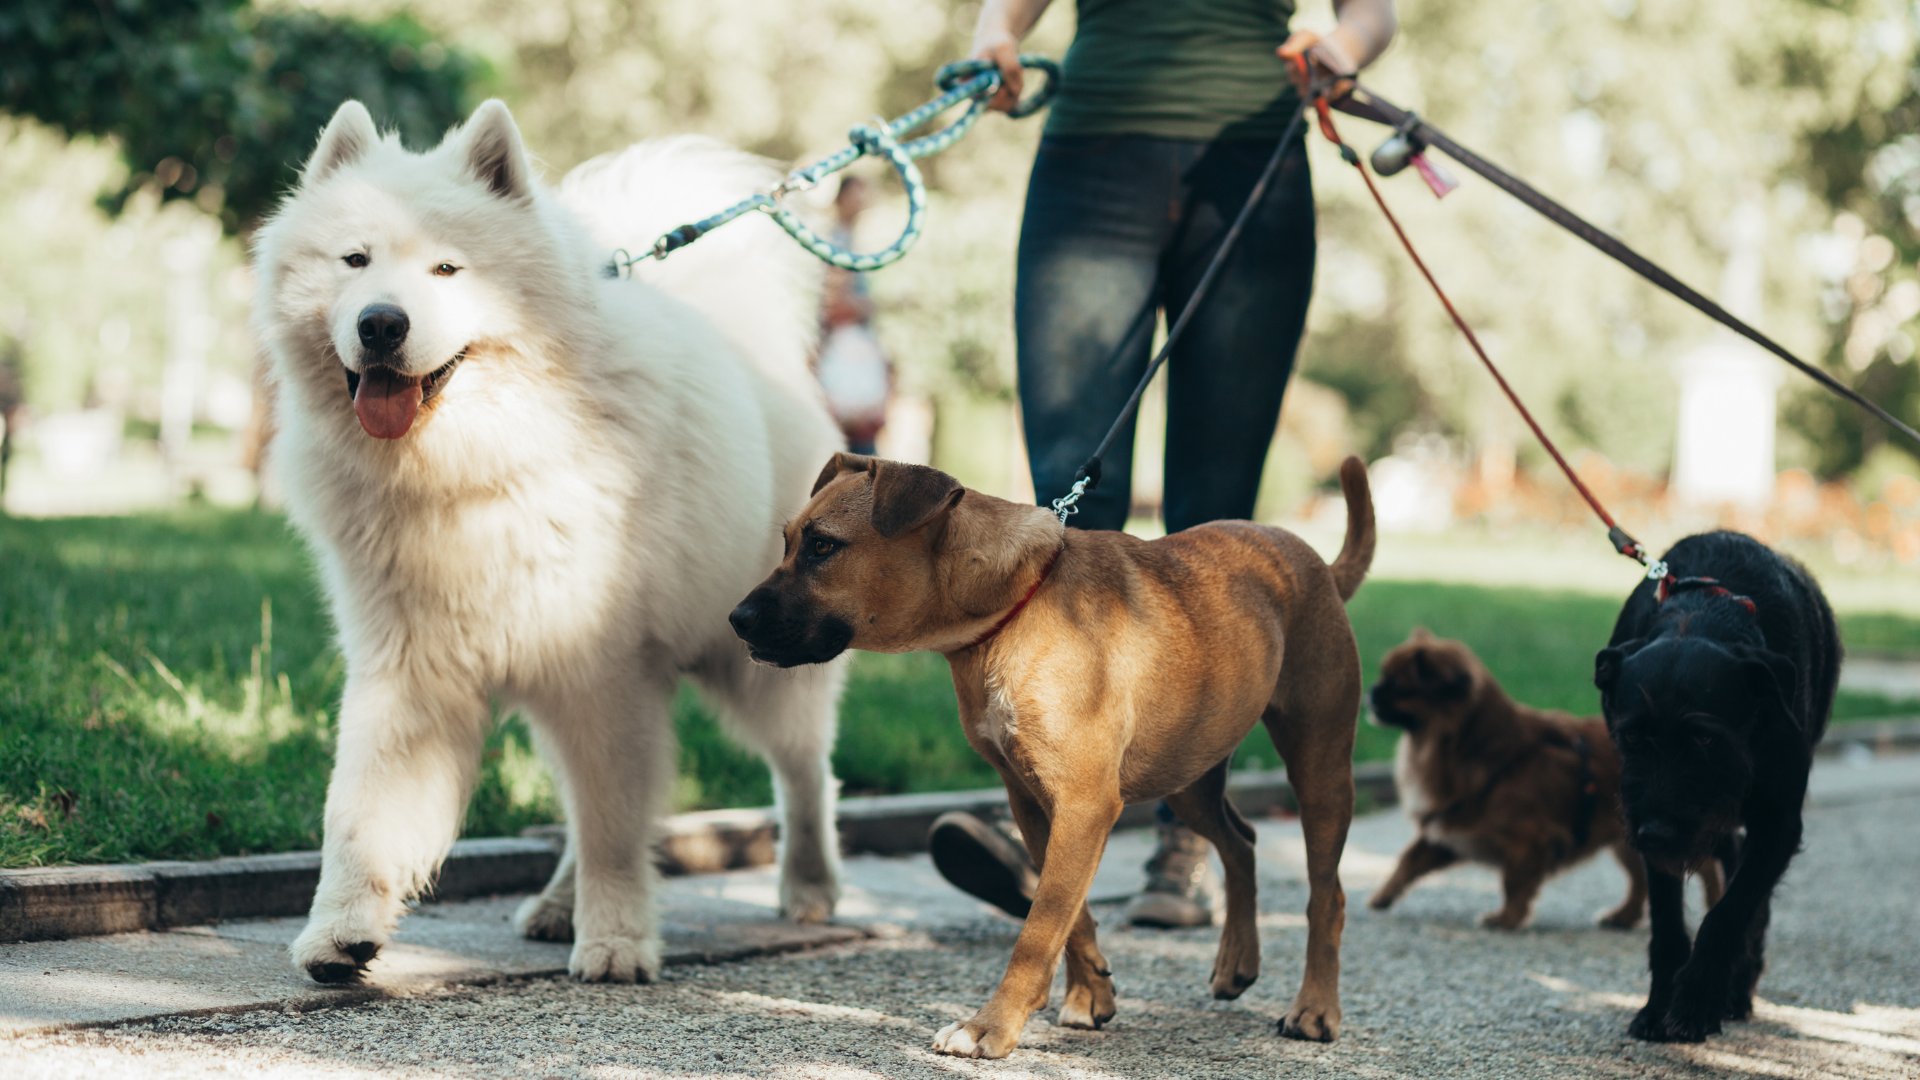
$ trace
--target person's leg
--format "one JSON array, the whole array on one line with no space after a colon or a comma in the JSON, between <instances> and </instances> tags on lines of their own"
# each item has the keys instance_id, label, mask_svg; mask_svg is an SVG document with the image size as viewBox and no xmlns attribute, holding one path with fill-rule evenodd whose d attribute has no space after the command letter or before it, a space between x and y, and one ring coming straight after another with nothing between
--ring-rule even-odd
<instances>
[{"instance_id":1,"label":"person's leg","mask_svg":"<svg viewBox=\"0 0 1920 1080\"><path fill-rule=\"evenodd\" d=\"M1249 518L1253 514L1261 474L1304 326L1314 267L1315 233L1311 182L1303 143L1294 143L1177 346L1169 363L1165 520L1169 533L1212 520ZM1187 303L1231 222L1243 205L1273 149L1268 142L1218 142L1197 153L1185 176L1180 229L1165 266L1169 321Z\"/></svg>"},{"instance_id":2,"label":"person's leg","mask_svg":"<svg viewBox=\"0 0 1920 1080\"><path fill-rule=\"evenodd\" d=\"M1018 382L1029 461L1037 499L1044 505L1067 492L1076 475L1120 411L1144 369L1153 332L1160 260L1173 224L1169 210L1178 181L1177 143L1138 136L1049 138L1041 144L1030 181L1019 248L1015 300ZM1105 458L1101 483L1081 500L1072 526L1097 529L1121 529L1129 511L1133 428L1130 422Z\"/></svg>"}]
</instances>

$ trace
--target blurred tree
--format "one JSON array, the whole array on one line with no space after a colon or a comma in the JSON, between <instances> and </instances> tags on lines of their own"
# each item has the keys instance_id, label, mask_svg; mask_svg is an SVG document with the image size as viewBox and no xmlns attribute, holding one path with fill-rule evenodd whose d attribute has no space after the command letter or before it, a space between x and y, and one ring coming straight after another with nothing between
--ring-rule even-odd
<instances>
[{"instance_id":1,"label":"blurred tree","mask_svg":"<svg viewBox=\"0 0 1920 1080\"><path fill-rule=\"evenodd\" d=\"M446 48L403 13L361 21L302 11L253 7L244 0L98 0L11 0L0 8L0 110L31 117L67 133L115 137L130 172L121 187L102 196L105 207L117 213L135 192L154 190L164 199L190 199L237 235L249 229L291 182L321 128L341 100L357 96L381 120L412 140L433 141L463 113L482 69L468 54Z\"/></svg>"},{"instance_id":2,"label":"blurred tree","mask_svg":"<svg viewBox=\"0 0 1920 1080\"><path fill-rule=\"evenodd\" d=\"M1920 259L1920 62L1909 69L1900 96L1890 104L1865 97L1843 121L1811 132L1804 138L1813 179L1825 202L1840 213L1828 246L1826 310L1833 334L1824 359L1829 370L1897 415L1910 418L1920 415L1920 363L1915 360L1920 326L1920 279L1914 270ZM1824 478L1853 472L1883 444L1916 458L1920 451L1853 406L1817 389L1799 389L1786 406L1789 422L1808 439L1814 470ZM1920 8L1909 12L1910 25L1920 32Z\"/></svg>"}]
</instances>

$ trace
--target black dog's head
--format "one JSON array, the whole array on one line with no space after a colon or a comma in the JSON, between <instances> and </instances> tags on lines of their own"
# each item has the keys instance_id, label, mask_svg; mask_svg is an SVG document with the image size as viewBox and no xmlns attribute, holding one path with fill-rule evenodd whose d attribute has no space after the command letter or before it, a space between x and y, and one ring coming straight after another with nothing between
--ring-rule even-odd
<instances>
[{"instance_id":1,"label":"black dog's head","mask_svg":"<svg viewBox=\"0 0 1920 1080\"><path fill-rule=\"evenodd\" d=\"M1622 803L1635 847L1653 864L1676 872L1706 857L1718 839L1736 829L1756 769L1756 741L1768 727L1786 718L1794 685L1794 669L1784 657L1751 644L1734 644L1699 636L1663 635L1650 641L1632 640L1598 653L1595 678L1610 733L1622 756Z\"/></svg>"}]
</instances>

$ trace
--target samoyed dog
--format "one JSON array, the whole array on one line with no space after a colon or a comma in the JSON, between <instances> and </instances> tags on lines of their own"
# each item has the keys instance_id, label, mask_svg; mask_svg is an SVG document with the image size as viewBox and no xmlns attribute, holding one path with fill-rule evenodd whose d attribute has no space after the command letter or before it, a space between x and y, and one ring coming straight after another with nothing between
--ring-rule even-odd
<instances>
[{"instance_id":1,"label":"samoyed dog","mask_svg":"<svg viewBox=\"0 0 1920 1080\"><path fill-rule=\"evenodd\" d=\"M573 941L569 969L579 980L648 981L660 966L652 842L678 776L669 703L683 675L705 692L730 733L768 759L783 812L781 909L797 921L829 918L839 893L830 754L843 668L779 670L751 663L728 625L728 611L781 557L780 523L804 503L819 463L843 444L806 367L816 324L817 280L811 259L766 222L740 222L629 281L607 270L614 248L644 251L657 235L778 178L766 163L708 141L673 138L582 164L552 192L539 181L508 108L490 100L428 153L411 153L351 100L332 117L293 191L257 235L257 328L271 355L278 432L271 452L293 520L313 548L347 665L335 763L325 807L322 871L309 922L290 950L295 964L321 982L356 980L392 933L408 899L429 885L458 831L497 701L527 714L564 797L569 842L553 880L517 912L516 927L530 938Z\"/></svg>"}]
</instances>

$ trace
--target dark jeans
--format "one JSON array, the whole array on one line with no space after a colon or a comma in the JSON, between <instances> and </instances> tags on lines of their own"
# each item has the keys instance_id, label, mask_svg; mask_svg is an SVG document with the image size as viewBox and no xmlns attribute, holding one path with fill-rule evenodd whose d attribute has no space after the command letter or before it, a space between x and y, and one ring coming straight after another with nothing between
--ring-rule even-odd
<instances>
[{"instance_id":1,"label":"dark jeans","mask_svg":"<svg viewBox=\"0 0 1920 1080\"><path fill-rule=\"evenodd\" d=\"M1015 312L1019 392L1035 493L1043 505L1066 492L1146 367L1157 312L1176 319L1272 152L1272 142L1231 140L1201 142L1134 135L1043 138L1032 173L1019 246ZM1304 323L1314 264L1315 228L1310 176L1302 142L1295 143L1167 364L1168 430L1165 451L1164 520L1170 533L1210 520L1249 517ZM1084 498L1071 524L1084 528L1121 529L1129 511L1134 432L1130 423L1104 459L1101 484Z\"/></svg>"}]
</instances>

